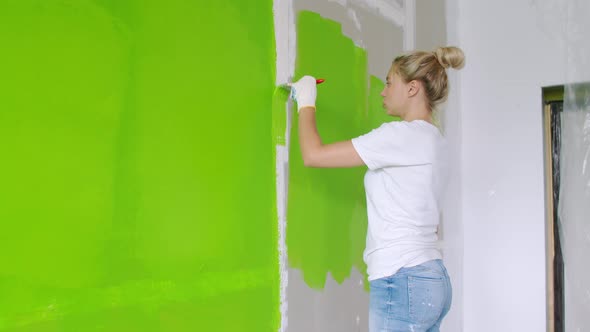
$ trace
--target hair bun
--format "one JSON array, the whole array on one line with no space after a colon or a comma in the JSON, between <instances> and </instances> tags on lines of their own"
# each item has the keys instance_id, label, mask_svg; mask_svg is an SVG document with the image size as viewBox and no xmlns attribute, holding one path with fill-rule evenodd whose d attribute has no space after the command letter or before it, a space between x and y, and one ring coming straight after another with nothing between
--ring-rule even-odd
<instances>
[{"instance_id":1,"label":"hair bun","mask_svg":"<svg viewBox=\"0 0 590 332\"><path fill-rule=\"evenodd\" d=\"M460 48L452 46L447 47L440 47L435 50L434 55L437 60L441 65L444 69L451 67L455 69L461 69L464 65L465 61L465 57L463 52Z\"/></svg>"}]
</instances>

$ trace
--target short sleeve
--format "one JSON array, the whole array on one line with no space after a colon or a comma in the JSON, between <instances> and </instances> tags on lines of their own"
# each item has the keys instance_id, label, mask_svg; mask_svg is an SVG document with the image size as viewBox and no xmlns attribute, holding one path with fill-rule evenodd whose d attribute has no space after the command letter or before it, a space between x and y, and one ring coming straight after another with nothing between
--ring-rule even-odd
<instances>
[{"instance_id":1,"label":"short sleeve","mask_svg":"<svg viewBox=\"0 0 590 332\"><path fill-rule=\"evenodd\" d=\"M422 126L412 125L407 122L388 122L364 135L352 139L352 143L355 149L361 158L370 170L393 166L406 166L430 164L432 162L434 151L432 131Z\"/></svg>"}]
</instances>

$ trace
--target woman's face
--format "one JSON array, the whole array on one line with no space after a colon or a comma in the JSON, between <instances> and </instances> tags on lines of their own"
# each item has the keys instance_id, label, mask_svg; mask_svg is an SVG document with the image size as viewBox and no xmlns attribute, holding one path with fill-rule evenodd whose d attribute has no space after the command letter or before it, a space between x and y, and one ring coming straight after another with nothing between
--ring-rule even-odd
<instances>
[{"instance_id":1,"label":"woman's face","mask_svg":"<svg viewBox=\"0 0 590 332\"><path fill-rule=\"evenodd\" d=\"M406 106L408 98L408 86L397 73L392 72L387 76L385 88L381 93L381 95L383 98L383 106L386 111L387 115L398 116L402 116L405 111Z\"/></svg>"}]
</instances>

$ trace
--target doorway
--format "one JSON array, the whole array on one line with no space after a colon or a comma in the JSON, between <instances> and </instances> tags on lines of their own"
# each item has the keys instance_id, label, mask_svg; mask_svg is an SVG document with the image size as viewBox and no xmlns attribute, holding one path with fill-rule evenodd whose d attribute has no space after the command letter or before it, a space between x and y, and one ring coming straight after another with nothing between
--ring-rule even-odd
<instances>
[{"instance_id":1,"label":"doorway","mask_svg":"<svg viewBox=\"0 0 590 332\"><path fill-rule=\"evenodd\" d=\"M559 234L559 217L558 213L560 180L561 119L561 115L563 111L564 86L551 86L543 89L543 112L545 167L546 218L546 233L547 311L547 332L564 332L564 267L562 249Z\"/></svg>"}]
</instances>

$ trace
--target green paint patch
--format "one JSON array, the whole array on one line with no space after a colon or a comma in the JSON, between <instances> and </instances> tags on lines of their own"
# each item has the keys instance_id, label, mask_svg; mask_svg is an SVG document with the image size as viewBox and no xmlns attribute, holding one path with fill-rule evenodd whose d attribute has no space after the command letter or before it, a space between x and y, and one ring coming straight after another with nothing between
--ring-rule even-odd
<instances>
[{"instance_id":1,"label":"green paint patch","mask_svg":"<svg viewBox=\"0 0 590 332\"><path fill-rule=\"evenodd\" d=\"M312 288L323 288L328 273L338 282L344 281L349 275L353 267L366 274L366 268L362 258L365 242L367 221L363 178L366 168L362 167L346 169L316 169L304 167L297 138L297 121L295 117L292 131L289 178L287 240L289 262L292 267L301 269L306 283ZM384 114L379 94L384 84L367 73L367 53L342 34L340 24L324 18L317 14L304 11L299 14L297 25L297 49L296 78L306 74L325 78L326 82L318 86L317 113L317 124L324 143L347 140L365 133L392 119Z\"/></svg>"},{"instance_id":2,"label":"green paint patch","mask_svg":"<svg viewBox=\"0 0 590 332\"><path fill-rule=\"evenodd\" d=\"M0 331L276 331L279 326L279 284L275 190L272 120L275 56L271 0L260 1L256 6L237 0L225 0L206 3L175 0L164 2L89 0L7 0L0 3L1 72L0 105L0 217L3 227L0 244Z\"/></svg>"}]
</instances>

